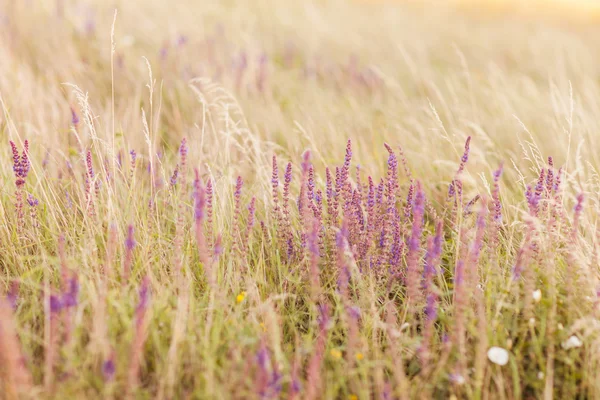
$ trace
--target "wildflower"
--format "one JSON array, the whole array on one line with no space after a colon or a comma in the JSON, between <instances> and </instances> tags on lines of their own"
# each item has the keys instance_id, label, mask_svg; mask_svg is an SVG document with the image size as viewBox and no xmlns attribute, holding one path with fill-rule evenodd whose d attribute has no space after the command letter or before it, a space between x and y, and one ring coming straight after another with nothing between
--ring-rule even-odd
<instances>
[{"instance_id":1,"label":"wildflower","mask_svg":"<svg viewBox=\"0 0 600 400\"><path fill-rule=\"evenodd\" d=\"M214 250L214 256L217 257L223 254L222 236L220 235L218 235L215 241L214 247L213 252Z\"/></svg>"},{"instance_id":2,"label":"wildflower","mask_svg":"<svg viewBox=\"0 0 600 400\"><path fill-rule=\"evenodd\" d=\"M63 294L62 303L65 308L75 307L77 305L78 301L79 288L79 284L76 274L69 281L67 291Z\"/></svg>"},{"instance_id":3,"label":"wildflower","mask_svg":"<svg viewBox=\"0 0 600 400\"><path fill-rule=\"evenodd\" d=\"M457 385L463 385L466 381L464 377L461 374L455 373L449 375L449 378L451 382Z\"/></svg>"},{"instance_id":4,"label":"wildflower","mask_svg":"<svg viewBox=\"0 0 600 400\"><path fill-rule=\"evenodd\" d=\"M348 397L348 400L358 400L358 396L354 394L350 394Z\"/></svg>"},{"instance_id":5,"label":"wildflower","mask_svg":"<svg viewBox=\"0 0 600 400\"><path fill-rule=\"evenodd\" d=\"M245 300L246 296L246 292L244 291L243 291L237 295L236 298L236 303L240 304L241 303Z\"/></svg>"},{"instance_id":6,"label":"wildflower","mask_svg":"<svg viewBox=\"0 0 600 400\"><path fill-rule=\"evenodd\" d=\"M104 380L108 382L113 380L114 378L115 373L116 369L114 361L115 360L111 357L103 363L102 370Z\"/></svg>"},{"instance_id":7,"label":"wildflower","mask_svg":"<svg viewBox=\"0 0 600 400\"><path fill-rule=\"evenodd\" d=\"M234 195L234 225L233 230L234 228L233 236L234 234L233 242L233 246L234 252L240 249L240 245L239 241L240 239L241 233L239 225L239 218L241 206L241 196L243 184L243 180L241 176L238 176L236 182L235 190Z\"/></svg>"},{"instance_id":8,"label":"wildflower","mask_svg":"<svg viewBox=\"0 0 600 400\"><path fill-rule=\"evenodd\" d=\"M53 314L60 312L63 306L62 302L60 298L54 295L51 295L49 299L50 311Z\"/></svg>"},{"instance_id":9,"label":"wildflower","mask_svg":"<svg viewBox=\"0 0 600 400\"><path fill-rule=\"evenodd\" d=\"M577 336L573 335L572 334L567 340L562 343L562 347L566 350L573 348L577 348L581 347L583 343L582 342Z\"/></svg>"},{"instance_id":10,"label":"wildflower","mask_svg":"<svg viewBox=\"0 0 600 400\"><path fill-rule=\"evenodd\" d=\"M10 287L9 292L8 292L6 297L8 302L10 305L13 311L16 310L18 302L19 286L19 282L17 281L12 281Z\"/></svg>"},{"instance_id":11,"label":"wildflower","mask_svg":"<svg viewBox=\"0 0 600 400\"><path fill-rule=\"evenodd\" d=\"M173 187L177 185L177 181L179 173L179 165L177 165L170 180L170 185Z\"/></svg>"},{"instance_id":12,"label":"wildflower","mask_svg":"<svg viewBox=\"0 0 600 400\"><path fill-rule=\"evenodd\" d=\"M16 179L15 184L17 188L15 195L16 195L16 199L15 206L17 218L17 232L20 233L23 231L24 227L23 202L23 196L22 189L25 184L25 180L28 174L30 167L30 162L28 157L29 143L26 139L23 146L23 150L20 156L15 142L10 141L13 157L13 171Z\"/></svg>"},{"instance_id":13,"label":"wildflower","mask_svg":"<svg viewBox=\"0 0 600 400\"><path fill-rule=\"evenodd\" d=\"M543 380L545 376L544 372L540 371L539 371L537 375L537 377L539 380Z\"/></svg>"},{"instance_id":14,"label":"wildflower","mask_svg":"<svg viewBox=\"0 0 600 400\"><path fill-rule=\"evenodd\" d=\"M80 121L78 116L76 112L73 107L70 108L71 114L71 121L73 126L76 127L77 127Z\"/></svg>"},{"instance_id":15,"label":"wildflower","mask_svg":"<svg viewBox=\"0 0 600 400\"><path fill-rule=\"evenodd\" d=\"M336 349L332 349L331 351L330 349L330 354L332 358L336 359L340 359L342 356L342 352L340 350Z\"/></svg>"},{"instance_id":16,"label":"wildflower","mask_svg":"<svg viewBox=\"0 0 600 400\"><path fill-rule=\"evenodd\" d=\"M130 149L130 161L131 177L132 179L136 165L137 155L136 151L132 149L131 151Z\"/></svg>"},{"instance_id":17,"label":"wildflower","mask_svg":"<svg viewBox=\"0 0 600 400\"><path fill-rule=\"evenodd\" d=\"M487 355L489 360L493 363L502 366L507 364L509 359L509 353L505 349L498 347L492 347L488 350Z\"/></svg>"},{"instance_id":18,"label":"wildflower","mask_svg":"<svg viewBox=\"0 0 600 400\"><path fill-rule=\"evenodd\" d=\"M541 290L539 289L538 289L534 291L532 295L534 301L537 303L541 300L542 296Z\"/></svg>"},{"instance_id":19,"label":"wildflower","mask_svg":"<svg viewBox=\"0 0 600 400\"><path fill-rule=\"evenodd\" d=\"M28 193L27 201L30 207L37 207L39 204L39 200L34 197L33 195L29 194Z\"/></svg>"},{"instance_id":20,"label":"wildflower","mask_svg":"<svg viewBox=\"0 0 600 400\"><path fill-rule=\"evenodd\" d=\"M493 214L493 219L496 225L502 225L502 205L500 201L499 194L499 181L503 171L503 164L500 164L499 168L493 173L493 179L494 183L492 195L494 211Z\"/></svg>"},{"instance_id":21,"label":"wildflower","mask_svg":"<svg viewBox=\"0 0 600 400\"><path fill-rule=\"evenodd\" d=\"M213 236L213 186L212 181L209 177L205 190L206 200L205 199L206 205L206 213L207 217L206 226L206 236L208 239L208 245L212 244Z\"/></svg>"},{"instance_id":22,"label":"wildflower","mask_svg":"<svg viewBox=\"0 0 600 400\"><path fill-rule=\"evenodd\" d=\"M37 207L39 204L39 200L35 198L32 194L28 194L27 201L30 207L30 216L32 223L35 228L39 228L39 224L37 216Z\"/></svg>"},{"instance_id":23,"label":"wildflower","mask_svg":"<svg viewBox=\"0 0 600 400\"><path fill-rule=\"evenodd\" d=\"M130 224L128 227L126 240L125 243L126 250L124 263L123 274L123 284L127 283L130 273L131 267L133 260L133 251L136 245L136 242L134 236L134 227Z\"/></svg>"},{"instance_id":24,"label":"wildflower","mask_svg":"<svg viewBox=\"0 0 600 400\"><path fill-rule=\"evenodd\" d=\"M356 354L355 357L357 361L361 361L365 358L364 357L363 353L360 352Z\"/></svg>"},{"instance_id":25,"label":"wildflower","mask_svg":"<svg viewBox=\"0 0 600 400\"><path fill-rule=\"evenodd\" d=\"M95 193L97 198L99 190L99 181L95 181L95 174L93 168L92 156L91 151L88 150L86 156L86 165L87 167L85 179L85 195L86 207L88 210L88 215L95 216L94 202L93 198L92 185L93 182L95 185Z\"/></svg>"}]
</instances>

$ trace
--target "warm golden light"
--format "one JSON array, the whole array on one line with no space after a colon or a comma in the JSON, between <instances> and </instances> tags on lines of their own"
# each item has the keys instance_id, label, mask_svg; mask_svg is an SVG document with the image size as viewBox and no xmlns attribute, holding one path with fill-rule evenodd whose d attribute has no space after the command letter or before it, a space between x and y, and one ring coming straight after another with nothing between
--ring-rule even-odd
<instances>
[{"instance_id":1,"label":"warm golden light","mask_svg":"<svg viewBox=\"0 0 600 400\"><path fill-rule=\"evenodd\" d=\"M513 10L525 11L530 14L557 14L563 17L577 17L587 19L594 19L600 16L600 0L492 0L358 0L363 2L383 4L398 3L400 2L418 4L425 4L433 6L448 5L455 5L469 7L473 7L480 10L497 11L509 11Z\"/></svg>"}]
</instances>

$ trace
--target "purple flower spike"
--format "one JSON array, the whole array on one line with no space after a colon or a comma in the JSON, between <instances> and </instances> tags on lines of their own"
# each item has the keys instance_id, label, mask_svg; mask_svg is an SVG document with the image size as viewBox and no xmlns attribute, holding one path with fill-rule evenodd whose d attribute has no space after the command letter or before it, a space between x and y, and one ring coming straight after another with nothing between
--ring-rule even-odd
<instances>
[{"instance_id":1,"label":"purple flower spike","mask_svg":"<svg viewBox=\"0 0 600 400\"><path fill-rule=\"evenodd\" d=\"M194 214L196 221L203 221L204 217L204 209L206 204L205 191L201 186L198 181L196 189L195 198L195 207Z\"/></svg>"},{"instance_id":2,"label":"purple flower spike","mask_svg":"<svg viewBox=\"0 0 600 400\"><path fill-rule=\"evenodd\" d=\"M68 292L64 293L62 301L65 308L74 307L78 304L79 287L79 283L76 275L69 280L68 287Z\"/></svg>"},{"instance_id":3,"label":"purple flower spike","mask_svg":"<svg viewBox=\"0 0 600 400\"><path fill-rule=\"evenodd\" d=\"M27 201L29 205L29 206L33 207L37 207L39 205L39 201L33 196L34 195L28 194Z\"/></svg>"},{"instance_id":4,"label":"purple flower spike","mask_svg":"<svg viewBox=\"0 0 600 400\"><path fill-rule=\"evenodd\" d=\"M360 319L361 315L361 311L359 307L357 306L351 306L347 308L347 312L350 317L356 320Z\"/></svg>"},{"instance_id":5,"label":"purple flower spike","mask_svg":"<svg viewBox=\"0 0 600 400\"><path fill-rule=\"evenodd\" d=\"M465 149L462 157L461 160L462 163L466 163L468 160L469 155L470 147L471 136L469 136L466 141L465 145Z\"/></svg>"},{"instance_id":6,"label":"purple flower spike","mask_svg":"<svg viewBox=\"0 0 600 400\"><path fill-rule=\"evenodd\" d=\"M179 172L179 165L177 165L170 179L170 185L173 187L177 185L177 183Z\"/></svg>"},{"instance_id":7,"label":"purple flower spike","mask_svg":"<svg viewBox=\"0 0 600 400\"><path fill-rule=\"evenodd\" d=\"M63 305L60 298L54 295L51 295L49 301L50 299L50 312L54 314L59 313L62 309Z\"/></svg>"},{"instance_id":8,"label":"purple flower spike","mask_svg":"<svg viewBox=\"0 0 600 400\"><path fill-rule=\"evenodd\" d=\"M583 209L584 194L583 193L579 193L581 194L578 194L576 199L577 201L576 205L574 209L575 214L578 216L580 215Z\"/></svg>"},{"instance_id":9,"label":"purple flower spike","mask_svg":"<svg viewBox=\"0 0 600 400\"><path fill-rule=\"evenodd\" d=\"M13 310L16 310L17 306L19 290L19 284L17 281L13 281L10 286L10 287L9 291L7 295L7 299Z\"/></svg>"},{"instance_id":10,"label":"purple flower spike","mask_svg":"<svg viewBox=\"0 0 600 400\"><path fill-rule=\"evenodd\" d=\"M427 319L431 321L436 319L437 317L437 308L438 304L437 302L436 295L432 293L431 293L427 296L427 300L425 312Z\"/></svg>"},{"instance_id":11,"label":"purple flower spike","mask_svg":"<svg viewBox=\"0 0 600 400\"><path fill-rule=\"evenodd\" d=\"M219 234L216 240L215 239L214 250L214 256L217 257L223 254L224 249L222 243L222 236L220 235Z\"/></svg>"},{"instance_id":12,"label":"purple flower spike","mask_svg":"<svg viewBox=\"0 0 600 400\"><path fill-rule=\"evenodd\" d=\"M70 109L71 113L72 121L71 119L72 125L76 127L78 125L80 121L78 116L76 112L72 106Z\"/></svg>"},{"instance_id":13,"label":"purple flower spike","mask_svg":"<svg viewBox=\"0 0 600 400\"><path fill-rule=\"evenodd\" d=\"M126 248L128 251L132 251L135 247L136 246L136 242L134 236L134 229L133 225L128 225L128 230L127 237L125 242Z\"/></svg>"},{"instance_id":14,"label":"purple flower spike","mask_svg":"<svg viewBox=\"0 0 600 400\"><path fill-rule=\"evenodd\" d=\"M149 302L150 294L150 289L149 285L150 283L149 279L146 275L142 281L139 291L139 302L135 313L140 313L147 308Z\"/></svg>"},{"instance_id":15,"label":"purple flower spike","mask_svg":"<svg viewBox=\"0 0 600 400\"><path fill-rule=\"evenodd\" d=\"M103 376L105 381L108 382L112 381L114 378L116 370L114 359L114 356L110 356L112 357L110 358L103 363L102 370Z\"/></svg>"}]
</instances>

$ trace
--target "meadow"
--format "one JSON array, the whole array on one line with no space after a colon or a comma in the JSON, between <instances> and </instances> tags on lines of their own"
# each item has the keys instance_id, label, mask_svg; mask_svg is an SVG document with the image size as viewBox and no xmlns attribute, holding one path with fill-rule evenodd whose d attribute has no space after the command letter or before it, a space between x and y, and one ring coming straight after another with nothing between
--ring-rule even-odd
<instances>
[{"instance_id":1,"label":"meadow","mask_svg":"<svg viewBox=\"0 0 600 400\"><path fill-rule=\"evenodd\" d=\"M596 44L600 29L594 22L505 10L494 12L435 3L258 0L250 2L218 1L3 0L0 11L0 394L7 399L600 399L600 291L598 211L600 207L600 56Z\"/></svg>"}]
</instances>

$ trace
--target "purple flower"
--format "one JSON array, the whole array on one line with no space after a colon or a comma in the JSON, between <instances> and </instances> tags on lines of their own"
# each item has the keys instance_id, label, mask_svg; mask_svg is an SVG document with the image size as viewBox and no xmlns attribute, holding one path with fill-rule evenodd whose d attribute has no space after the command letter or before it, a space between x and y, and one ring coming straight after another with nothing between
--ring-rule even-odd
<instances>
[{"instance_id":1,"label":"purple flower","mask_svg":"<svg viewBox=\"0 0 600 400\"><path fill-rule=\"evenodd\" d=\"M361 311L359 307L357 306L350 306L345 309L350 317L356 320L360 319L361 315Z\"/></svg>"},{"instance_id":2,"label":"purple flower","mask_svg":"<svg viewBox=\"0 0 600 400\"><path fill-rule=\"evenodd\" d=\"M436 319L437 317L437 299L435 294L431 293L429 293L427 297L425 313L427 317L427 319L431 321Z\"/></svg>"},{"instance_id":3,"label":"purple flower","mask_svg":"<svg viewBox=\"0 0 600 400\"><path fill-rule=\"evenodd\" d=\"M264 370L266 370L268 367L270 363L270 357L269 352L266 346L263 343L260 348L256 355L257 362L260 368Z\"/></svg>"},{"instance_id":4,"label":"purple flower","mask_svg":"<svg viewBox=\"0 0 600 400\"><path fill-rule=\"evenodd\" d=\"M171 186L176 186L179 172L179 165L177 165L175 169L171 178L170 177L170 182Z\"/></svg>"},{"instance_id":5,"label":"purple flower","mask_svg":"<svg viewBox=\"0 0 600 400\"><path fill-rule=\"evenodd\" d=\"M63 305L60 298L54 295L51 295L49 299L50 305L50 312L54 314L60 312L63 306Z\"/></svg>"},{"instance_id":6,"label":"purple flower","mask_svg":"<svg viewBox=\"0 0 600 400\"><path fill-rule=\"evenodd\" d=\"M236 185L234 195L235 200L239 203L241 196L242 189L243 185L243 180L241 176L238 176L236 181Z\"/></svg>"},{"instance_id":7,"label":"purple flower","mask_svg":"<svg viewBox=\"0 0 600 400\"><path fill-rule=\"evenodd\" d=\"M289 188L289 185L292 179L292 164L290 163L288 163L286 167L284 178L284 182Z\"/></svg>"},{"instance_id":8,"label":"purple flower","mask_svg":"<svg viewBox=\"0 0 600 400\"><path fill-rule=\"evenodd\" d=\"M419 250L420 246L420 240L422 232L422 227L424 210L425 196L423 191L419 183L417 185L417 190L415 200L413 207L413 219L412 234L409 243L409 250L415 252Z\"/></svg>"},{"instance_id":9,"label":"purple flower","mask_svg":"<svg viewBox=\"0 0 600 400\"><path fill-rule=\"evenodd\" d=\"M276 155L273 155L272 160L272 177L271 181L274 193L275 196L276 192L276 191L279 185L279 175L278 168L277 159Z\"/></svg>"},{"instance_id":10,"label":"purple flower","mask_svg":"<svg viewBox=\"0 0 600 400\"><path fill-rule=\"evenodd\" d=\"M318 222L316 220L314 224L313 222L313 229L311 229L309 234L308 237L308 248L311 253L312 254L316 257L319 257L320 254L319 249L319 240L318 236L320 228L321 228Z\"/></svg>"},{"instance_id":11,"label":"purple flower","mask_svg":"<svg viewBox=\"0 0 600 400\"><path fill-rule=\"evenodd\" d=\"M72 121L71 119L72 125L76 126L78 125L80 121L78 116L76 112L72 106L70 109L71 113Z\"/></svg>"},{"instance_id":12,"label":"purple flower","mask_svg":"<svg viewBox=\"0 0 600 400\"><path fill-rule=\"evenodd\" d=\"M462 157L461 160L462 163L466 163L468 161L469 153L469 147L471 139L471 136L469 136L466 141L465 145L465 149Z\"/></svg>"},{"instance_id":13,"label":"purple flower","mask_svg":"<svg viewBox=\"0 0 600 400\"><path fill-rule=\"evenodd\" d=\"M197 179L195 185L196 189L194 194L195 202L194 214L196 221L202 221L204 218L204 210L206 202L204 189L200 186L199 179Z\"/></svg>"},{"instance_id":14,"label":"purple flower","mask_svg":"<svg viewBox=\"0 0 600 400\"><path fill-rule=\"evenodd\" d=\"M293 379L291 384L291 388L290 389L292 393L299 393L302 389L302 385L299 379Z\"/></svg>"},{"instance_id":15,"label":"purple flower","mask_svg":"<svg viewBox=\"0 0 600 400\"><path fill-rule=\"evenodd\" d=\"M149 285L150 283L149 279L146 275L142 281L140 286L139 293L139 300L136 312L138 314L142 312L147 308L150 298L150 289Z\"/></svg>"},{"instance_id":16,"label":"purple flower","mask_svg":"<svg viewBox=\"0 0 600 400\"><path fill-rule=\"evenodd\" d=\"M186 138L183 138L180 145L179 150L180 157L182 165L183 166L185 165L187 158L188 150Z\"/></svg>"},{"instance_id":17,"label":"purple flower","mask_svg":"<svg viewBox=\"0 0 600 400\"><path fill-rule=\"evenodd\" d=\"M214 248L214 255L215 257L219 256L224 253L223 252L224 249L222 243L222 236L220 235L219 234L216 240L215 239Z\"/></svg>"},{"instance_id":18,"label":"purple flower","mask_svg":"<svg viewBox=\"0 0 600 400\"><path fill-rule=\"evenodd\" d=\"M65 308L74 307L77 305L78 301L79 288L79 284L77 276L73 276L68 283L68 291L63 294L62 303Z\"/></svg>"},{"instance_id":19,"label":"purple flower","mask_svg":"<svg viewBox=\"0 0 600 400\"><path fill-rule=\"evenodd\" d=\"M7 300L13 310L16 310L18 300L19 284L17 281L13 281L10 286L9 292L7 294Z\"/></svg>"},{"instance_id":20,"label":"purple flower","mask_svg":"<svg viewBox=\"0 0 600 400\"><path fill-rule=\"evenodd\" d=\"M320 329L321 330L325 330L329 328L330 315L329 312L329 306L325 303L323 303L318 305L318 309L319 313L318 322Z\"/></svg>"},{"instance_id":21,"label":"purple flower","mask_svg":"<svg viewBox=\"0 0 600 400\"><path fill-rule=\"evenodd\" d=\"M16 183L17 187L21 187L25 183L25 179L27 176L30 168L30 164L28 156L29 144L28 140L25 140L23 150L20 156L16 145L13 141L10 141L13 157L13 171L16 179Z\"/></svg>"},{"instance_id":22,"label":"purple flower","mask_svg":"<svg viewBox=\"0 0 600 400\"><path fill-rule=\"evenodd\" d=\"M110 358L105 361L104 362L102 368L102 372L104 379L104 380L108 382L113 380L115 375L116 369L114 359L114 355L111 355Z\"/></svg>"},{"instance_id":23,"label":"purple flower","mask_svg":"<svg viewBox=\"0 0 600 400\"><path fill-rule=\"evenodd\" d=\"M176 44L177 46L181 46L185 45L188 41L188 40L187 36L183 35L179 35L177 39Z\"/></svg>"},{"instance_id":24,"label":"purple flower","mask_svg":"<svg viewBox=\"0 0 600 400\"><path fill-rule=\"evenodd\" d=\"M294 248L292 239L291 237L287 239L287 254L288 258L291 258L293 256L294 252Z\"/></svg>"},{"instance_id":25,"label":"purple flower","mask_svg":"<svg viewBox=\"0 0 600 400\"><path fill-rule=\"evenodd\" d=\"M455 276L455 286L458 286L463 284L464 280L464 262L461 260L459 260L456 267Z\"/></svg>"},{"instance_id":26,"label":"purple flower","mask_svg":"<svg viewBox=\"0 0 600 400\"><path fill-rule=\"evenodd\" d=\"M546 180L546 189L550 195L552 192L554 180L553 171L554 162L553 164L553 159L550 155L548 158L548 163L549 167L547 171Z\"/></svg>"},{"instance_id":27,"label":"purple flower","mask_svg":"<svg viewBox=\"0 0 600 400\"><path fill-rule=\"evenodd\" d=\"M125 243L126 248L128 251L132 251L135 247L136 246L136 242L134 236L134 229L133 225L130 224L128 227L128 231Z\"/></svg>"},{"instance_id":28,"label":"purple flower","mask_svg":"<svg viewBox=\"0 0 600 400\"><path fill-rule=\"evenodd\" d=\"M576 198L577 201L574 211L577 217L580 215L583 209L584 194L583 193L579 193Z\"/></svg>"},{"instance_id":29,"label":"purple flower","mask_svg":"<svg viewBox=\"0 0 600 400\"><path fill-rule=\"evenodd\" d=\"M29 205L29 206L33 207L37 207L39 205L39 201L33 196L34 195L28 194L27 201Z\"/></svg>"}]
</instances>

